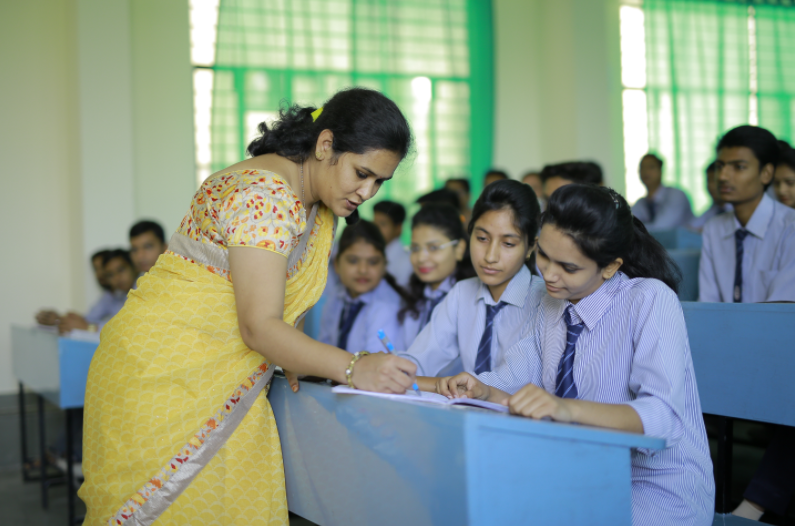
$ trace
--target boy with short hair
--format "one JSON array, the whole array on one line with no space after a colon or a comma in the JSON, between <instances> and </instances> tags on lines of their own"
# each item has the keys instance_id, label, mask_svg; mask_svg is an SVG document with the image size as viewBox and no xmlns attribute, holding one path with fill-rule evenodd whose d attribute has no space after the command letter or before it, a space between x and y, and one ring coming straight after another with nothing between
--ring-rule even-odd
<instances>
[{"instance_id":1,"label":"boy with short hair","mask_svg":"<svg viewBox=\"0 0 795 526\"><path fill-rule=\"evenodd\" d=\"M413 272L413 268L409 257L400 240L403 224L406 218L406 209L398 203L391 201L382 201L373 205L374 217L373 221L380 230L387 243L386 250L387 270L397 281L402 286L406 286Z\"/></svg>"},{"instance_id":2,"label":"boy with short hair","mask_svg":"<svg viewBox=\"0 0 795 526\"><path fill-rule=\"evenodd\" d=\"M130 245L130 256L135 267L140 275L149 271L155 264L159 256L165 252L168 247L164 235L164 231L161 225L156 222L148 220L142 220L132 226L129 233Z\"/></svg>"},{"instance_id":3,"label":"boy with short hair","mask_svg":"<svg viewBox=\"0 0 795 526\"><path fill-rule=\"evenodd\" d=\"M632 213L643 222L647 229L651 231L667 230L687 225L694 219L690 202L686 194L680 189L662 185L662 178L663 160L651 152L643 156L639 165L639 174L642 182L647 190L647 195L636 202L632 207Z\"/></svg>"},{"instance_id":4,"label":"boy with short hair","mask_svg":"<svg viewBox=\"0 0 795 526\"><path fill-rule=\"evenodd\" d=\"M718 215L707 222L704 228L699 277L699 300L707 302L758 302L795 301L795 211L767 196L765 191L772 181L780 150L776 139L769 130L744 124L727 132L718 143L716 165L719 194L723 201L732 205L735 213Z\"/></svg>"}]
</instances>

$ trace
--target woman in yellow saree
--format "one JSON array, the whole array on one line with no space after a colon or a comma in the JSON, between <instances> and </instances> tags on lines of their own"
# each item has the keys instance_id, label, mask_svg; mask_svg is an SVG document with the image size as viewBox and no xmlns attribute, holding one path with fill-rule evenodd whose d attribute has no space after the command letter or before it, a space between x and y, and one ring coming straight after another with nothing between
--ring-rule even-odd
<instances>
[{"instance_id":1,"label":"woman in yellow saree","mask_svg":"<svg viewBox=\"0 0 795 526\"><path fill-rule=\"evenodd\" d=\"M275 364L295 374L308 374L346 382L352 356L343 350L311 340L298 329L304 313L317 301L325 285L336 216L355 217L357 205L373 197L382 183L390 178L410 147L411 135L405 118L391 101L375 91L355 88L336 93L321 109L288 107L271 127L260 124L261 137L249 145L250 158L209 177L195 195L188 212L165 253L132 291L122 311L105 326L89 372L85 406L83 484L79 493L87 506L86 525L215 524L224 525L287 524L288 516L279 436L266 394ZM404 392L414 380L414 365L393 355L375 354L358 359L350 379L359 388L388 392Z\"/></svg>"}]
</instances>

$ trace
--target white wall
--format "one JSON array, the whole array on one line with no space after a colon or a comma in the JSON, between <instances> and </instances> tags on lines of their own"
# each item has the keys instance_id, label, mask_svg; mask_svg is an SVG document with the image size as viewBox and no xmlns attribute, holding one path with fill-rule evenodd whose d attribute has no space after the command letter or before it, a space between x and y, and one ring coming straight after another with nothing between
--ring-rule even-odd
<instances>
[{"instance_id":1,"label":"white wall","mask_svg":"<svg viewBox=\"0 0 795 526\"><path fill-rule=\"evenodd\" d=\"M495 87L496 99L494 165L504 167L516 178L529 169L540 169L544 164L579 159L595 160L603 166L608 183L620 191L624 189L623 151L621 113L619 24L617 0L493 0L495 26L496 70Z\"/></svg>"},{"instance_id":2,"label":"white wall","mask_svg":"<svg viewBox=\"0 0 795 526\"><path fill-rule=\"evenodd\" d=\"M99 294L88 263L89 254L102 247L128 245L127 232L133 221L144 216L162 222L168 235L177 227L196 188L194 164L191 71L189 61L188 2L183 0L38 0L34 2L1 2L0 12L0 109L3 125L0 129L0 178L3 190L0 274L0 394L16 390L10 363L10 324L32 324L34 313L43 306L84 311Z\"/></svg>"}]
</instances>

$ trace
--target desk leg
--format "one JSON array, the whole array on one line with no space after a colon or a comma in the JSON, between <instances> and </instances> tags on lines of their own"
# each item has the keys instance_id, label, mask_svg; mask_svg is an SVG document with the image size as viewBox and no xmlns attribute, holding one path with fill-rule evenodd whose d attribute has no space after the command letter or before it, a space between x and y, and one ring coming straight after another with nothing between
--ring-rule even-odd
<instances>
[{"instance_id":1,"label":"desk leg","mask_svg":"<svg viewBox=\"0 0 795 526\"><path fill-rule=\"evenodd\" d=\"M20 435L21 449L21 458L23 482L28 482L33 479L31 478L27 467L32 464L31 460L28 455L27 442L26 414L25 411L25 399L24 386L22 382L18 382L19 390L18 394Z\"/></svg>"},{"instance_id":2,"label":"desk leg","mask_svg":"<svg viewBox=\"0 0 795 526\"><path fill-rule=\"evenodd\" d=\"M729 513L733 510L731 497L732 481L733 432L733 419L726 417L719 417L719 427L717 457L715 469L716 481L716 511L719 513Z\"/></svg>"},{"instance_id":3,"label":"desk leg","mask_svg":"<svg viewBox=\"0 0 795 526\"><path fill-rule=\"evenodd\" d=\"M68 510L68 525L71 526L75 525L75 496L76 490L74 476L74 442L73 438L74 418L75 409L67 409L65 414L66 420L66 442L67 488Z\"/></svg>"},{"instance_id":4,"label":"desk leg","mask_svg":"<svg viewBox=\"0 0 795 526\"><path fill-rule=\"evenodd\" d=\"M37 406L39 433L39 452L40 474L40 478L42 505L44 509L48 509L48 493L46 443L45 430L44 399L41 395L37 395Z\"/></svg>"}]
</instances>

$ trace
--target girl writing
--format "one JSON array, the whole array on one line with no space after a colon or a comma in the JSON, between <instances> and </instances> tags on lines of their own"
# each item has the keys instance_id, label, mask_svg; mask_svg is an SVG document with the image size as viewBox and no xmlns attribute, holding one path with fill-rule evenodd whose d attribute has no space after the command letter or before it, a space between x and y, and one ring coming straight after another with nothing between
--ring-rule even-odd
<instances>
[{"instance_id":1,"label":"girl writing","mask_svg":"<svg viewBox=\"0 0 795 526\"><path fill-rule=\"evenodd\" d=\"M554 192L541 219L542 228L537 239L537 261L549 294L540 304L533 334L512 348L499 368L476 377L466 374L439 380L436 388L443 395L474 397L508 405L512 413L527 417L600 426L666 438L664 451L637 450L632 456L632 524L711 524L713 519L714 480L683 313L675 292L680 273L661 245L650 236L640 221L633 217L626 200L608 188L572 184Z\"/></svg>"}]
</instances>

